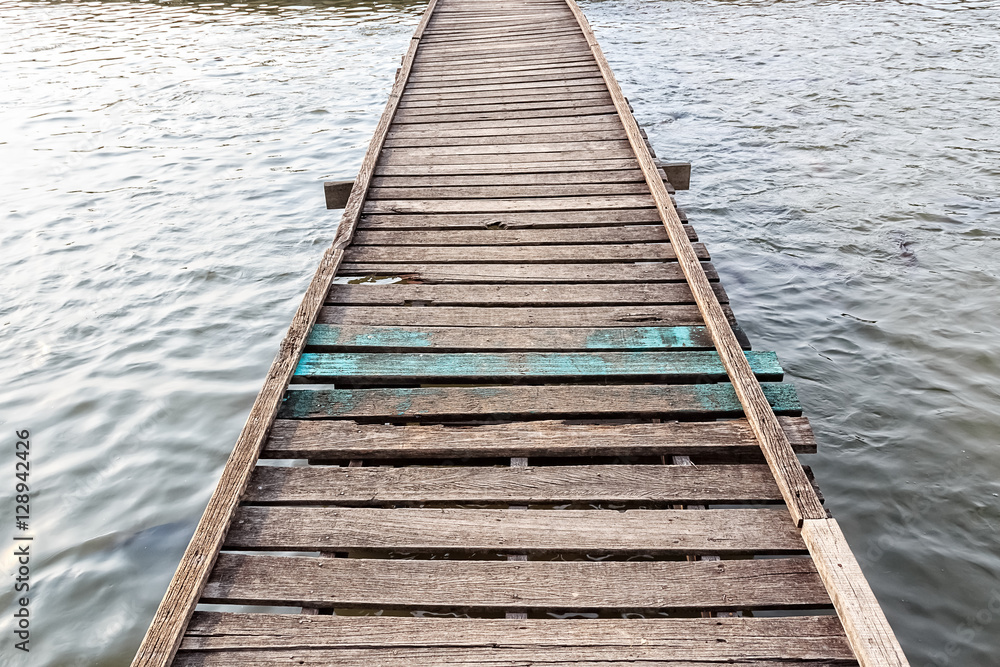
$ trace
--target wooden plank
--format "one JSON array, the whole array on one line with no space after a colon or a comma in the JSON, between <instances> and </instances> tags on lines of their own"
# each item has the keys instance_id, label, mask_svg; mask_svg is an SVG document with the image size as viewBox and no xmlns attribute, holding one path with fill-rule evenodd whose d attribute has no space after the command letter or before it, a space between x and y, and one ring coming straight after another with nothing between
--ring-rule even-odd
<instances>
[{"instance_id":1,"label":"wooden plank","mask_svg":"<svg viewBox=\"0 0 1000 667\"><path fill-rule=\"evenodd\" d=\"M575 229L512 230L508 229L463 229L446 231L405 230L399 231L363 229L355 233L354 245L462 246L467 245L528 245L561 244L567 245L644 243L653 242L666 243L668 239L661 225L633 225L610 228L606 227Z\"/></svg>"},{"instance_id":2,"label":"wooden plank","mask_svg":"<svg viewBox=\"0 0 1000 667\"><path fill-rule=\"evenodd\" d=\"M618 182L601 184L525 185L513 186L507 185L398 187L372 188L369 193L368 201L417 199L424 200L459 199L498 199L508 197L563 197L609 195L648 194L648 189L645 183L629 183ZM475 210L475 202L464 201L465 203Z\"/></svg>"},{"instance_id":3,"label":"wooden plank","mask_svg":"<svg viewBox=\"0 0 1000 667\"><path fill-rule=\"evenodd\" d=\"M555 95L545 99L539 99L533 96L525 96L524 101L513 98L496 98L477 104L460 105L456 104L444 104L438 101L424 102L415 102L400 106L400 111L405 112L406 116L421 114L430 115L438 115L467 116L474 113L485 113L539 111L555 112L561 114L585 104L592 109L602 109L610 101L605 93L582 93L578 94Z\"/></svg>"},{"instance_id":4,"label":"wooden plank","mask_svg":"<svg viewBox=\"0 0 1000 667\"><path fill-rule=\"evenodd\" d=\"M502 246L352 246L346 250L345 262L358 263L364 262L389 264L400 263L467 263L470 257L475 257L482 263L551 263L661 262L675 259L674 245L666 243L633 244ZM699 260L710 260L705 244L697 243L696 252Z\"/></svg>"},{"instance_id":5,"label":"wooden plank","mask_svg":"<svg viewBox=\"0 0 1000 667\"><path fill-rule=\"evenodd\" d=\"M732 555L805 553L805 545L785 509L670 510L543 510L412 508L389 509L274 506L241 506L226 542L227 548L241 550L318 551L361 550L374 553L439 554L463 554L514 553L538 555L560 553L568 556L645 554L666 557L710 551ZM815 566L806 558L797 560L815 573ZM659 582L658 588L670 587L673 583L669 577ZM740 563L768 562L729 560L724 567ZM574 589L583 592L589 587L581 580ZM716 590L717 602L726 598Z\"/></svg>"},{"instance_id":6,"label":"wooden plank","mask_svg":"<svg viewBox=\"0 0 1000 667\"><path fill-rule=\"evenodd\" d=\"M325 324L315 324L306 343L311 349L322 348L341 351L408 350L421 352L451 350L557 350L561 351L632 350L712 349L711 340L705 327L539 328L516 328L434 327L422 328L337 326Z\"/></svg>"},{"instance_id":7,"label":"wooden plank","mask_svg":"<svg viewBox=\"0 0 1000 667\"><path fill-rule=\"evenodd\" d=\"M444 426L438 425L400 426L380 424L361 424L351 421L276 420L262 458L297 458L317 460L339 460L364 459L380 460L494 458L543 456L547 457L690 456L723 455L741 458L760 451L755 437L744 418L724 421L693 422L568 424L558 421L519 422L476 426ZM816 443L807 419L799 417L779 417L780 421L797 452L816 453Z\"/></svg>"},{"instance_id":8,"label":"wooden plank","mask_svg":"<svg viewBox=\"0 0 1000 667\"><path fill-rule=\"evenodd\" d=\"M481 111L465 110L461 112L447 112L424 109L404 110L397 113L394 124L424 124L429 123L438 124L455 122L462 123L480 121L506 121L528 119L604 116L613 106L609 104L581 104L570 109L564 108L553 108Z\"/></svg>"},{"instance_id":9,"label":"wooden plank","mask_svg":"<svg viewBox=\"0 0 1000 667\"><path fill-rule=\"evenodd\" d=\"M447 379L530 382L534 380L587 382L616 379L637 381L641 379L662 382L721 381L727 377L715 351L561 352L396 353L384 352L335 352L303 353L294 374L298 379L321 378L342 382L354 379L366 379L371 382L438 382ZM746 352L751 366L760 379L766 381L781 381L783 372L774 352Z\"/></svg>"},{"instance_id":10,"label":"wooden plank","mask_svg":"<svg viewBox=\"0 0 1000 667\"><path fill-rule=\"evenodd\" d=\"M437 503L549 504L574 502L668 504L770 502L782 501L767 465L664 466L604 465L600 466L494 467L382 467L356 468L325 466L303 467L258 466L243 498L244 503L266 505L331 505L347 507L371 507Z\"/></svg>"},{"instance_id":11,"label":"wooden plank","mask_svg":"<svg viewBox=\"0 0 1000 667\"><path fill-rule=\"evenodd\" d=\"M354 184L354 180L343 180L341 181L328 181L324 183L324 192L326 207L328 209L341 209L345 207L349 198Z\"/></svg>"},{"instance_id":12,"label":"wooden plank","mask_svg":"<svg viewBox=\"0 0 1000 667\"><path fill-rule=\"evenodd\" d=\"M668 262L645 263L563 264L394 264L357 263L342 264L339 272L342 279L355 280L370 280L395 277L411 283L430 284L462 284L577 283L637 283L650 284L684 281L683 274L676 263ZM710 280L719 280L714 268L709 263L706 267Z\"/></svg>"},{"instance_id":13,"label":"wooden plank","mask_svg":"<svg viewBox=\"0 0 1000 667\"><path fill-rule=\"evenodd\" d=\"M765 456L782 491L793 518L800 526L804 519L822 519L827 515L814 489L810 483L768 404L763 391L748 365L726 315L702 269L696 252L688 240L649 150L632 115L627 102L582 12L574 0L564 0L577 19L604 77L616 108L620 116L672 243L677 247L678 260L684 272L749 421L758 437Z\"/></svg>"},{"instance_id":14,"label":"wooden plank","mask_svg":"<svg viewBox=\"0 0 1000 667\"><path fill-rule=\"evenodd\" d=\"M543 134L536 133L520 134L515 133L495 134L491 137L487 136L467 137L433 137L429 136L413 137L399 137L387 140L386 145L392 148L425 148L431 146L441 147L448 146L498 146L508 144L522 145L529 144L564 144L577 142L592 146L596 142L621 141L625 134L618 128L606 128L598 130L583 130L570 134L559 134L555 133Z\"/></svg>"},{"instance_id":15,"label":"wooden plank","mask_svg":"<svg viewBox=\"0 0 1000 667\"><path fill-rule=\"evenodd\" d=\"M695 306L681 305L659 306L601 306L582 309L557 307L405 307L383 306L324 307L318 319L323 324L426 327L430 326L497 327L513 328L518 327L632 327L637 325L656 326L697 326L703 323L700 313Z\"/></svg>"},{"instance_id":16,"label":"wooden plank","mask_svg":"<svg viewBox=\"0 0 1000 667\"><path fill-rule=\"evenodd\" d=\"M203 596L203 602L317 607L451 609L457 608L509 610L552 609L700 609L809 609L829 605L829 599L810 560L802 558L730 561L725 564L706 562L548 562L367 560L222 554Z\"/></svg>"},{"instance_id":17,"label":"wooden plank","mask_svg":"<svg viewBox=\"0 0 1000 667\"><path fill-rule=\"evenodd\" d=\"M839 621L832 616L802 616L774 618L687 619L535 619L520 621L492 619L320 616L303 619L291 615L197 612L191 620L181 651L241 651L252 661L253 650L268 649L314 652L318 649L338 649L327 657L328 664L343 664L345 651L365 651L372 647L404 652L398 664L468 665L526 665L525 650L532 651L530 664L579 664L582 660L614 665L616 660L635 662L689 660L702 664L735 664L751 655L756 666L769 659L792 666L795 660L808 660L814 667L821 660L849 661L852 656ZM391 655L373 653L365 664L383 664ZM291 660L275 660L268 664L283 664Z\"/></svg>"},{"instance_id":18,"label":"wooden plank","mask_svg":"<svg viewBox=\"0 0 1000 667\"><path fill-rule=\"evenodd\" d=\"M659 222L656 209L611 209L602 211L527 212L484 213L476 214L376 214L363 216L359 226L364 229L421 230L489 229L494 230L577 228L596 227L618 227L625 225ZM697 238L693 231L689 233L689 238Z\"/></svg>"},{"instance_id":19,"label":"wooden plank","mask_svg":"<svg viewBox=\"0 0 1000 667\"><path fill-rule=\"evenodd\" d=\"M349 285L337 284L331 286L326 302L330 305L372 305L405 306L418 302L424 306L457 306L476 305L509 306L521 305L541 307L545 306L588 305L602 306L627 304L642 305L684 304L694 303L687 283L622 284L499 285L440 285L394 284L383 285L364 283ZM716 283L721 302L728 302L721 285Z\"/></svg>"},{"instance_id":20,"label":"wooden plank","mask_svg":"<svg viewBox=\"0 0 1000 667\"><path fill-rule=\"evenodd\" d=\"M569 172L453 175L415 176L379 176L372 180L371 188L402 188L504 186L526 186L592 184L636 183L645 184L645 180L638 170L621 169L617 170L574 170Z\"/></svg>"},{"instance_id":21,"label":"wooden plank","mask_svg":"<svg viewBox=\"0 0 1000 667\"><path fill-rule=\"evenodd\" d=\"M377 126L348 201L334 242L324 255L283 340L215 490L132 662L132 667L164 667L171 662L183 635L183 631L196 605L232 519L233 514L262 448L309 331L316 319L323 299L343 257L342 247L348 244L360 215L362 199L372 177L376 161L417 50L420 35L434 10L436 0L430 1L403 61L384 111Z\"/></svg>"},{"instance_id":22,"label":"wooden plank","mask_svg":"<svg viewBox=\"0 0 1000 667\"><path fill-rule=\"evenodd\" d=\"M703 419L742 415L742 408L730 384L665 385L569 385L347 389L290 390L278 416L288 419L374 419L382 421L424 421L494 419L520 419L625 417L688 418ZM762 388L777 413L795 416L802 412L793 386L780 383L765 383Z\"/></svg>"},{"instance_id":23,"label":"wooden plank","mask_svg":"<svg viewBox=\"0 0 1000 667\"><path fill-rule=\"evenodd\" d=\"M506 152L507 146L496 146L492 152L486 152L489 147L467 147L480 151L475 153L454 153L461 147L446 147L420 152L415 149L387 149L383 154L386 165L464 165L473 164L482 167L503 167L517 164L533 167L537 164L543 165L554 162L579 162L578 168L587 168L593 162L631 159L631 153L629 148L611 148L598 151L586 150L565 150L561 151L527 150L520 152ZM573 168L572 164L562 166Z\"/></svg>"},{"instance_id":24,"label":"wooden plank","mask_svg":"<svg viewBox=\"0 0 1000 667\"><path fill-rule=\"evenodd\" d=\"M605 90L599 71L594 71L590 77L570 78L563 76L555 76L548 80L522 81L509 82L483 81L463 85L455 83L444 85L440 82L429 82L418 85L409 85L403 99L444 99L463 98L467 96L483 97L506 96L513 94L550 94L558 92L567 92L572 93Z\"/></svg>"},{"instance_id":25,"label":"wooden plank","mask_svg":"<svg viewBox=\"0 0 1000 667\"><path fill-rule=\"evenodd\" d=\"M848 641L862 667L908 667L908 662L883 612L855 558L837 522L832 519L806 519L803 524L801 533L846 631Z\"/></svg>"},{"instance_id":26,"label":"wooden plank","mask_svg":"<svg viewBox=\"0 0 1000 667\"><path fill-rule=\"evenodd\" d=\"M513 136L531 137L535 135L549 135L554 134L570 136L566 131L573 129L566 124L548 123L543 119L535 119L535 123L516 125L509 123L486 124L481 122L457 123L447 123L422 127L414 127L410 125L401 125L390 131L389 139L414 138L463 137L489 139L492 135L498 139ZM581 133L619 130L620 126L617 122L617 117L608 121L605 116L586 117L574 125ZM635 170L630 181L644 181L640 171Z\"/></svg>"},{"instance_id":27,"label":"wooden plank","mask_svg":"<svg viewBox=\"0 0 1000 667\"><path fill-rule=\"evenodd\" d=\"M462 71L446 74L427 74L411 75L409 85L413 91L418 91L426 87L436 86L444 88L463 87L470 85L507 84L529 83L547 81L570 81L601 76L596 64L590 64L576 64L559 67L542 68L531 71L521 71L499 70L471 75Z\"/></svg>"},{"instance_id":28,"label":"wooden plank","mask_svg":"<svg viewBox=\"0 0 1000 667\"><path fill-rule=\"evenodd\" d=\"M591 152L597 157L610 156L614 158L620 157L622 151L629 149L626 141L617 138L609 140L552 142L504 143L491 144L484 143L444 146L438 146L431 142L425 147L387 148L383 150L383 156L401 158L409 156L413 158L432 157L487 156L492 158L502 156L503 160L514 159L514 155L542 153L549 154L558 154L584 152ZM539 159L553 159L543 156L533 156Z\"/></svg>"}]
</instances>

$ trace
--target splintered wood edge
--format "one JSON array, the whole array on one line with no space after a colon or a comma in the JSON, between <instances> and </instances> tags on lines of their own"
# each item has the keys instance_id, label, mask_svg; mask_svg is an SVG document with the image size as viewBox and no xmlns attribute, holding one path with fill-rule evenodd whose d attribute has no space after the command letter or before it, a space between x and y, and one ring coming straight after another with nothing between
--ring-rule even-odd
<instances>
[{"instance_id":1,"label":"splintered wood edge","mask_svg":"<svg viewBox=\"0 0 1000 667\"><path fill-rule=\"evenodd\" d=\"M231 522L269 432L312 326L315 322L344 255L343 248L349 244L357 223L378 157L407 79L423 32L434 10L437 0L430 1L411 41L352 191L333 243L326 251L283 340L215 490L132 662L132 667L166 667L171 663L180 644L187 624L196 607L222 545Z\"/></svg>"},{"instance_id":2,"label":"splintered wood edge","mask_svg":"<svg viewBox=\"0 0 1000 667\"><path fill-rule=\"evenodd\" d=\"M565 0L581 28L602 73L633 150L645 177L677 257L705 323L750 424L796 524L801 526L803 520L826 518L826 513L764 395L746 360L741 347L707 278L659 173L657 167L618 83L584 15L574 0Z\"/></svg>"},{"instance_id":3,"label":"splintered wood edge","mask_svg":"<svg viewBox=\"0 0 1000 667\"><path fill-rule=\"evenodd\" d=\"M806 519L800 533L810 553L844 627L848 641L861 667L908 667L908 662L889 624L837 522L832 519Z\"/></svg>"}]
</instances>

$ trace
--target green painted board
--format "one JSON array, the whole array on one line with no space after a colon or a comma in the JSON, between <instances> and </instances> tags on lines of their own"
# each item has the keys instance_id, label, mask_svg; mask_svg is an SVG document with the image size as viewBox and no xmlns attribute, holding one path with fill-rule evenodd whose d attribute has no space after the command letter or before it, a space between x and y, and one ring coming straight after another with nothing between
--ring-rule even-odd
<instances>
[{"instance_id":1,"label":"green painted board","mask_svg":"<svg viewBox=\"0 0 1000 667\"><path fill-rule=\"evenodd\" d=\"M345 418L408 421L423 420L526 418L636 416L663 418L710 418L742 415L742 408L730 383L712 384L660 385L568 385L398 388L314 390L290 390L279 412L279 419ZM795 416L802 413L793 385L781 383L761 383L765 394L777 414Z\"/></svg>"},{"instance_id":2,"label":"green painted board","mask_svg":"<svg viewBox=\"0 0 1000 667\"><path fill-rule=\"evenodd\" d=\"M663 377L723 380L728 376L716 351L662 351L610 352L409 353L306 353L301 356L295 375L300 378L309 377L337 379L358 378L427 381L443 378L552 378ZM774 352L745 352L755 374L762 380L780 381L783 372Z\"/></svg>"},{"instance_id":3,"label":"green painted board","mask_svg":"<svg viewBox=\"0 0 1000 667\"><path fill-rule=\"evenodd\" d=\"M521 328L479 327L387 327L356 325L339 325L318 323L313 327L306 344L312 348L333 348L337 351L360 349L424 350L431 347L441 351L486 350L502 351L521 350L556 350L565 351L695 349L713 349L712 339L704 326L591 327L587 328L553 327Z\"/></svg>"}]
</instances>

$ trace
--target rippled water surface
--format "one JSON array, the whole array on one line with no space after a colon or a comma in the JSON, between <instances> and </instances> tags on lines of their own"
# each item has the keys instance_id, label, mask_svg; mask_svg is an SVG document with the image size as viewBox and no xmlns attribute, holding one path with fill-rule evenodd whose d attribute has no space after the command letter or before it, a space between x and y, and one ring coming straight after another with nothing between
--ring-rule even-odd
<instances>
[{"instance_id":1,"label":"rippled water surface","mask_svg":"<svg viewBox=\"0 0 1000 667\"><path fill-rule=\"evenodd\" d=\"M18 665L126 665L145 630L251 405L282 334L338 219L322 208L321 180L353 177L423 5L343 2L0 2L0 175L4 210L0 234L0 418L4 472L13 469L13 430L32 431L33 632L30 658L12 650L5 611L0 662ZM791 2L606 0L583 5L660 157L694 162L693 190L677 195L713 252L740 319L758 349L777 349L818 431L822 449L809 462L914 665L997 665L1000 652L1000 325L998 281L1000 153L1000 11L983 2ZM13 572L8 524L0 532L4 572ZM0 478L0 502L13 506L13 482ZM0 607L11 609L11 587L3 585Z\"/></svg>"}]
</instances>

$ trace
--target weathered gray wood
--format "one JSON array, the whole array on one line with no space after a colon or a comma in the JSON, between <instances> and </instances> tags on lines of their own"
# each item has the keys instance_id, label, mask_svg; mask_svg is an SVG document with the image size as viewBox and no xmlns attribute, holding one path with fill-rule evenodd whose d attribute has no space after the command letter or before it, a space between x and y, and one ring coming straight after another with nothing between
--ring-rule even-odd
<instances>
[{"instance_id":1,"label":"weathered gray wood","mask_svg":"<svg viewBox=\"0 0 1000 667\"><path fill-rule=\"evenodd\" d=\"M675 259L672 243L644 243L623 245L612 244L588 245L488 246L447 246L443 247L421 246L352 246L346 250L345 261L351 263L382 263L388 265L396 263L467 263L471 256L483 263L568 263L591 262L597 263L618 262L661 262ZM704 244L698 243L695 248L700 260L710 259Z\"/></svg>"},{"instance_id":2,"label":"weathered gray wood","mask_svg":"<svg viewBox=\"0 0 1000 667\"><path fill-rule=\"evenodd\" d=\"M461 123L491 121L504 122L523 119L534 120L553 118L576 118L603 117L615 108L609 104L588 104L575 105L572 109L560 108L550 108L511 110L447 112L440 110L417 109L399 111L393 122L398 125L415 125Z\"/></svg>"},{"instance_id":3,"label":"weathered gray wood","mask_svg":"<svg viewBox=\"0 0 1000 667\"><path fill-rule=\"evenodd\" d=\"M564 144L565 150L543 144L525 144L520 146L473 147L444 147L425 150L404 148L398 149L387 149L383 152L382 159L386 165L463 165L472 164L481 165L480 173L491 173L484 167L489 166L493 167L517 164L522 165L522 169L555 162L576 162L581 169L596 161L627 160L632 158L629 148L618 147L603 149L596 151L588 149L575 149L569 144ZM574 164L563 167L573 168Z\"/></svg>"},{"instance_id":4,"label":"weathered gray wood","mask_svg":"<svg viewBox=\"0 0 1000 667\"><path fill-rule=\"evenodd\" d=\"M326 209L341 209L345 207L348 201L354 184L354 180L344 180L342 181L328 181L324 183L324 190Z\"/></svg>"},{"instance_id":5,"label":"weathered gray wood","mask_svg":"<svg viewBox=\"0 0 1000 667\"><path fill-rule=\"evenodd\" d=\"M447 459L525 457L655 456L684 455L690 456L727 455L737 458L759 452L759 445L744 418L724 421L603 424L574 425L556 421L538 421L476 426L398 426L379 424L361 424L351 421L276 420L262 458L296 458L320 460L385 459ZM816 443L807 420L800 417L779 417L780 422L798 453L816 453Z\"/></svg>"},{"instance_id":6,"label":"weathered gray wood","mask_svg":"<svg viewBox=\"0 0 1000 667\"><path fill-rule=\"evenodd\" d=\"M302 499L306 506L241 506L226 541L226 548L244 551L338 551L357 550L374 554L453 554L457 555L509 553L540 555L565 554L574 559L587 556L672 556L710 552L729 554L803 554L805 547L785 510L757 509L688 511L663 509L619 511L615 510L441 509L378 509L355 507L315 507L317 500ZM450 476L441 474L442 468L414 468L462 484L462 467ZM343 470L362 471L366 468L331 468L314 473L329 476ZM399 496L402 504L419 502L401 492L388 492L387 496ZM375 487L370 505L385 502ZM484 495L453 493L452 498L477 497ZM552 500L534 500L524 494L525 501L551 504ZM306 468L271 468L275 470L310 471ZM771 477L772 495L781 496ZM373 485L379 469L370 468ZM429 489L428 503L438 496ZM327 501L334 504L341 502L325 494ZM766 478L771 476L767 466L762 464ZM363 496L345 501L365 502ZM489 496L482 502L497 502ZM580 470L574 465L563 470ZM348 497L353 492L341 488ZM668 466L644 466L653 469Z\"/></svg>"},{"instance_id":7,"label":"weathered gray wood","mask_svg":"<svg viewBox=\"0 0 1000 667\"><path fill-rule=\"evenodd\" d=\"M648 189L645 183L618 183L539 185L517 185L442 186L426 187L403 187L371 188L368 200L394 200L417 199L427 200L456 199L468 200L481 198L492 199L515 197L555 197L609 195L648 194ZM464 201L470 205L475 211L475 202Z\"/></svg>"},{"instance_id":8,"label":"weathered gray wood","mask_svg":"<svg viewBox=\"0 0 1000 667\"><path fill-rule=\"evenodd\" d=\"M497 467L388 467L354 468L325 466L307 467L258 466L243 498L244 504L329 505L357 507L372 507L432 503L486 503L509 504L565 503L569 502L682 504L711 503L779 502L781 497L767 465L665 466L605 465L601 466Z\"/></svg>"},{"instance_id":9,"label":"weathered gray wood","mask_svg":"<svg viewBox=\"0 0 1000 667\"><path fill-rule=\"evenodd\" d=\"M446 175L397 177L387 176L376 177L372 183L372 188L417 188L503 186L530 186L592 184L635 183L645 184L645 180L637 170L626 170L603 170L587 171L575 170L566 172L496 174Z\"/></svg>"},{"instance_id":10,"label":"weathered gray wood","mask_svg":"<svg viewBox=\"0 0 1000 667\"><path fill-rule=\"evenodd\" d=\"M508 229L463 229L446 231L404 230L399 231L364 229L355 233L354 245L405 245L409 246L520 245L564 244L573 245L642 243L653 242L665 243L669 241L661 225L630 225L630 226L571 229L514 230Z\"/></svg>"},{"instance_id":11,"label":"weathered gray wood","mask_svg":"<svg viewBox=\"0 0 1000 667\"><path fill-rule=\"evenodd\" d=\"M832 519L806 519L802 528L802 537L806 544L846 631L847 639L862 667L908 667L908 662L837 522Z\"/></svg>"},{"instance_id":12,"label":"weathered gray wood","mask_svg":"<svg viewBox=\"0 0 1000 667\"><path fill-rule=\"evenodd\" d=\"M646 385L618 385L574 385L445 387L309 390L290 390L279 414L282 418L312 418L368 419L395 422L521 418L525 419L622 417L691 418L705 419L741 415L742 408L730 384ZM777 413L795 416L802 412L793 385L766 382L762 388Z\"/></svg>"},{"instance_id":13,"label":"weathered gray wood","mask_svg":"<svg viewBox=\"0 0 1000 667\"><path fill-rule=\"evenodd\" d=\"M476 98L505 97L512 95L550 95L556 93L598 92L605 89L599 71L594 71L590 77L580 78L557 77L547 81L485 82L471 83L464 85L444 85L440 82L429 83L408 86L403 98L410 101L433 99L444 100L464 100L471 96Z\"/></svg>"},{"instance_id":14,"label":"weathered gray wood","mask_svg":"<svg viewBox=\"0 0 1000 667\"><path fill-rule=\"evenodd\" d=\"M798 660L775 659L771 660L733 660L726 658L715 660L678 658L661 660L646 646L635 646L623 651L616 648L597 652L573 650L552 646L530 651L481 648L465 649L396 648L385 650L376 647L359 649L277 650L186 652L178 656L175 667L272 667L277 664L292 664L304 667L327 667L334 664L340 667L411 667L416 664L425 667L543 667L634 667L647 655L653 654L650 663L660 667L705 667L722 664L728 667L850 667L857 664L842 659Z\"/></svg>"},{"instance_id":15,"label":"weathered gray wood","mask_svg":"<svg viewBox=\"0 0 1000 667\"><path fill-rule=\"evenodd\" d=\"M696 326L704 323L696 306L680 305L659 306L597 306L584 309L556 307L413 307L380 306L324 307L317 321L327 324L391 326L405 326L506 327L633 327L638 325L651 326Z\"/></svg>"},{"instance_id":16,"label":"weathered gray wood","mask_svg":"<svg viewBox=\"0 0 1000 667\"><path fill-rule=\"evenodd\" d=\"M815 608L831 604L811 561L802 558L711 562L539 562L338 559L222 554L204 593L204 602L325 607L445 609L454 608L511 610L534 609L673 609L696 608L721 609Z\"/></svg>"},{"instance_id":17,"label":"weathered gray wood","mask_svg":"<svg viewBox=\"0 0 1000 667\"><path fill-rule=\"evenodd\" d=\"M486 142L464 143L453 145L439 145L433 141L427 141L423 146L407 146L402 148L386 147L383 152L384 157L410 156L415 158L422 157L481 155L493 157L502 155L504 160L515 159L512 154L533 153L554 153L589 152L596 156L620 157L628 154L629 147L626 141L619 138L601 139L591 140L582 138L578 140L537 142L500 142L492 143Z\"/></svg>"},{"instance_id":18,"label":"weathered gray wood","mask_svg":"<svg viewBox=\"0 0 1000 667\"><path fill-rule=\"evenodd\" d=\"M678 162L668 163L656 160L654 162L658 168L663 170L667 180L676 190L688 190L690 187L691 163L687 162Z\"/></svg>"},{"instance_id":19,"label":"weathered gray wood","mask_svg":"<svg viewBox=\"0 0 1000 667\"><path fill-rule=\"evenodd\" d=\"M330 305L373 305L404 306L419 302L425 306L455 306L478 305L507 306L599 306L629 304L640 305L684 304L694 303L687 283L619 284L511 285L436 285L396 284L382 285L366 283L350 285L338 284L331 286L326 302ZM715 283L720 302L727 303L728 299L719 283Z\"/></svg>"},{"instance_id":20,"label":"weathered gray wood","mask_svg":"<svg viewBox=\"0 0 1000 667\"><path fill-rule=\"evenodd\" d=\"M536 619L513 622L501 619L317 616L303 619L290 615L197 612L191 620L181 651L221 651L273 649L293 651L337 649L328 659L340 665L345 651L380 651L370 664L389 658L387 651L403 651L400 664L427 664L524 665L526 651L530 651L532 664L576 664L585 659L613 665L615 660L644 661L692 660L700 664L732 664L753 655L755 667L763 660L774 660L792 666L796 660L849 660L852 656L837 618L830 616L802 616L778 618L686 619Z\"/></svg>"},{"instance_id":21,"label":"weathered gray wood","mask_svg":"<svg viewBox=\"0 0 1000 667\"><path fill-rule=\"evenodd\" d=\"M398 231L439 229L450 231L456 229L489 229L493 230L516 229L543 229L601 227L619 227L623 225L653 222L648 218L659 216L655 209L612 209L601 211L527 212L460 214L375 214L363 216L360 226L365 229L381 229ZM693 230L688 234L693 241L696 237Z\"/></svg>"},{"instance_id":22,"label":"weathered gray wood","mask_svg":"<svg viewBox=\"0 0 1000 667\"><path fill-rule=\"evenodd\" d=\"M576 128L581 132L599 132L621 130L617 117L605 116L579 118L571 127L567 124L546 122L547 119L535 119L529 124L525 122L509 122L486 123L478 122L429 124L423 127L417 127L408 124L396 126L389 134L390 139L455 138L463 137L487 139L492 136L505 139L512 136L530 137L552 135L565 135ZM631 181L646 182L640 173L633 172Z\"/></svg>"},{"instance_id":23,"label":"weathered gray wood","mask_svg":"<svg viewBox=\"0 0 1000 667\"><path fill-rule=\"evenodd\" d=\"M565 264L400 264L354 263L341 265L341 277L350 280L362 280L397 277L414 283L429 284L469 284L566 283L643 283L648 284L684 281L681 272L675 263L667 262L645 263ZM710 280L719 280L713 266L706 264Z\"/></svg>"}]
</instances>

